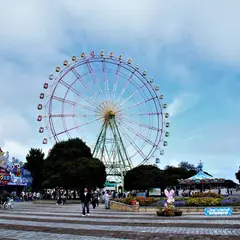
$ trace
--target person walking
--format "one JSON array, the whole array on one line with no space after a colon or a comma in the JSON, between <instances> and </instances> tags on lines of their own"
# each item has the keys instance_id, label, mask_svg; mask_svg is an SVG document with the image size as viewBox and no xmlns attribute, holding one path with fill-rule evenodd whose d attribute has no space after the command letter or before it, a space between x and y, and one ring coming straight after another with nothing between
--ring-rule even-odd
<instances>
[{"instance_id":1,"label":"person walking","mask_svg":"<svg viewBox=\"0 0 240 240\"><path fill-rule=\"evenodd\" d=\"M91 201L91 194L89 193L87 188L84 188L84 192L81 195L82 211L82 216L85 216L86 212L87 209L87 215L89 215L89 204Z\"/></svg>"},{"instance_id":2,"label":"person walking","mask_svg":"<svg viewBox=\"0 0 240 240\"><path fill-rule=\"evenodd\" d=\"M110 200L110 196L107 190L104 195L105 205L105 209L109 209L111 207L109 206Z\"/></svg>"},{"instance_id":3,"label":"person walking","mask_svg":"<svg viewBox=\"0 0 240 240\"><path fill-rule=\"evenodd\" d=\"M92 196L92 203L93 209L97 208L95 207L98 206L98 195L97 191L95 191Z\"/></svg>"}]
</instances>

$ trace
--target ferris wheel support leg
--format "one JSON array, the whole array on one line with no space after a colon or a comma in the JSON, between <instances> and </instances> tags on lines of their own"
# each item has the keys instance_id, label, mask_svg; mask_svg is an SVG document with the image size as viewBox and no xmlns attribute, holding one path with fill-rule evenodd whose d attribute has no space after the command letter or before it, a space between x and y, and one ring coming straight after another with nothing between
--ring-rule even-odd
<instances>
[{"instance_id":1,"label":"ferris wheel support leg","mask_svg":"<svg viewBox=\"0 0 240 240\"><path fill-rule=\"evenodd\" d=\"M105 148L106 140L107 124L104 123L102 127L102 129L99 135L93 151L93 156L101 160L105 165L106 167L106 171L108 175L110 173L108 169L107 168L108 165L110 165L110 159L109 154L106 147ZM107 156L104 155L104 152L106 152Z\"/></svg>"},{"instance_id":2,"label":"ferris wheel support leg","mask_svg":"<svg viewBox=\"0 0 240 240\"><path fill-rule=\"evenodd\" d=\"M128 169L129 167L125 162L126 159L129 165L129 159L125 148L120 134L115 120L114 117L109 123L111 129L113 134L114 139L118 154L119 158L118 156L119 161L118 162L120 170L121 179L122 183L122 189L124 192L124 175ZM122 155L124 154L125 156Z\"/></svg>"},{"instance_id":3,"label":"ferris wheel support leg","mask_svg":"<svg viewBox=\"0 0 240 240\"><path fill-rule=\"evenodd\" d=\"M105 136L106 128L106 124L104 123L101 129L101 131L97 139L93 152L93 156L94 156L96 157L100 149L102 144L100 143L102 143L101 139L103 136L104 134Z\"/></svg>"},{"instance_id":4,"label":"ferris wheel support leg","mask_svg":"<svg viewBox=\"0 0 240 240\"><path fill-rule=\"evenodd\" d=\"M121 179L123 192L124 190L124 177L127 171L133 167L130 158L129 158L120 133L115 117L115 115L109 114L105 119L103 124L94 149L93 152L93 156L100 159L105 165L106 169L107 176L111 175ZM109 139L111 141L110 146L111 146L110 150L108 143ZM115 153L112 152L117 152Z\"/></svg>"},{"instance_id":5,"label":"ferris wheel support leg","mask_svg":"<svg viewBox=\"0 0 240 240\"><path fill-rule=\"evenodd\" d=\"M128 168L129 168L128 170L125 166L126 171L132 169L133 167L133 165L129 157L128 156L125 146L124 146L122 138L117 125L115 120L114 123L116 130L117 133L120 141L120 144L122 147L126 160L128 164Z\"/></svg>"}]
</instances>

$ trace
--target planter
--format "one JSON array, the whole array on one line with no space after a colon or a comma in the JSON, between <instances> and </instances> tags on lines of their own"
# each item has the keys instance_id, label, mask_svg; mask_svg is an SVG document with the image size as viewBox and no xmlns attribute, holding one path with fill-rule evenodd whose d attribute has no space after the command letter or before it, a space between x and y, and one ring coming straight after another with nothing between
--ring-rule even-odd
<instances>
[{"instance_id":1,"label":"planter","mask_svg":"<svg viewBox=\"0 0 240 240\"><path fill-rule=\"evenodd\" d=\"M164 216L164 211L158 211L156 212L157 216Z\"/></svg>"},{"instance_id":2,"label":"planter","mask_svg":"<svg viewBox=\"0 0 240 240\"><path fill-rule=\"evenodd\" d=\"M174 212L175 216L182 216L182 211L176 211Z\"/></svg>"},{"instance_id":3,"label":"planter","mask_svg":"<svg viewBox=\"0 0 240 240\"><path fill-rule=\"evenodd\" d=\"M164 214L164 216L175 216L175 215L174 211L165 211Z\"/></svg>"}]
</instances>

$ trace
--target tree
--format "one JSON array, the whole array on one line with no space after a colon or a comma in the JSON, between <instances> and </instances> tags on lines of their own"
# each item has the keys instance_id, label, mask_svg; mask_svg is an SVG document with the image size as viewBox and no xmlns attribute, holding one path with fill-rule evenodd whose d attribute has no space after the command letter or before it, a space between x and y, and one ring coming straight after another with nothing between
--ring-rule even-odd
<instances>
[{"instance_id":1,"label":"tree","mask_svg":"<svg viewBox=\"0 0 240 240\"><path fill-rule=\"evenodd\" d=\"M191 164L186 161L181 161L183 162L180 162L179 166L178 164L179 168L183 168L189 171L190 170L196 170L196 167L192 164Z\"/></svg>"},{"instance_id":2,"label":"tree","mask_svg":"<svg viewBox=\"0 0 240 240\"><path fill-rule=\"evenodd\" d=\"M235 173L236 178L239 182L240 184L240 168L237 173Z\"/></svg>"},{"instance_id":3,"label":"tree","mask_svg":"<svg viewBox=\"0 0 240 240\"><path fill-rule=\"evenodd\" d=\"M234 181L230 180L225 180L223 184L223 186L230 188L236 188L237 185Z\"/></svg>"},{"instance_id":4,"label":"tree","mask_svg":"<svg viewBox=\"0 0 240 240\"><path fill-rule=\"evenodd\" d=\"M147 190L156 187L162 187L164 184L164 175L162 169L161 171L158 167L151 165L142 165L129 170L126 174L124 180L124 188L127 190Z\"/></svg>"},{"instance_id":5,"label":"tree","mask_svg":"<svg viewBox=\"0 0 240 240\"><path fill-rule=\"evenodd\" d=\"M32 190L35 191L40 191L43 180L43 176L44 158L44 154L41 149L30 148L29 152L26 157L27 162L23 165L24 168L30 171L33 179L32 184Z\"/></svg>"},{"instance_id":6,"label":"tree","mask_svg":"<svg viewBox=\"0 0 240 240\"><path fill-rule=\"evenodd\" d=\"M45 161L44 168L44 187L63 187L66 189L78 189L86 187L92 189L96 187L103 187L106 180L106 173L104 164L98 159L92 157L91 151L89 147L80 139L76 138L77 139L71 139L67 141L63 141L55 144L47 157Z\"/></svg>"},{"instance_id":7,"label":"tree","mask_svg":"<svg viewBox=\"0 0 240 240\"><path fill-rule=\"evenodd\" d=\"M180 179L185 179L190 177L196 174L196 171L194 170L187 170L187 169L182 167L178 167L170 166L169 165L165 167L164 171L166 178L166 179L168 186L174 186L179 184L178 181Z\"/></svg>"}]
</instances>

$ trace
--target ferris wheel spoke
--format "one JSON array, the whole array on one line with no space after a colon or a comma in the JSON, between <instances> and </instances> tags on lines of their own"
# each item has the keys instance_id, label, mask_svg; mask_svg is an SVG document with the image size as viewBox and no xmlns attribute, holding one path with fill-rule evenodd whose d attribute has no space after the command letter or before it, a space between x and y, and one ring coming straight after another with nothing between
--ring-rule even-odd
<instances>
[{"instance_id":1,"label":"ferris wheel spoke","mask_svg":"<svg viewBox=\"0 0 240 240\"><path fill-rule=\"evenodd\" d=\"M130 144L134 147L141 156L144 160L145 159L147 158L143 152L137 145L135 142L135 140L133 140L129 134L123 129L125 128L120 125L122 124L120 124L118 125L121 130L120 130L124 137L129 140Z\"/></svg>"},{"instance_id":2,"label":"ferris wheel spoke","mask_svg":"<svg viewBox=\"0 0 240 240\"><path fill-rule=\"evenodd\" d=\"M148 112L142 113L137 112L133 113L129 113L131 114L124 113L125 116L146 116L149 115L147 116L151 115L152 116L156 115L160 115L163 113L155 112Z\"/></svg>"},{"instance_id":3,"label":"ferris wheel spoke","mask_svg":"<svg viewBox=\"0 0 240 240\"><path fill-rule=\"evenodd\" d=\"M79 125L79 127L85 126L98 121L104 118L105 117L100 117L96 119L94 119L92 120L83 124Z\"/></svg>"},{"instance_id":4,"label":"ferris wheel spoke","mask_svg":"<svg viewBox=\"0 0 240 240\"><path fill-rule=\"evenodd\" d=\"M118 113L119 112L123 112L124 111L132 108L140 105L144 103L146 103L156 98L157 97L152 97L148 99L137 103L133 105L127 107L116 112Z\"/></svg>"},{"instance_id":5,"label":"ferris wheel spoke","mask_svg":"<svg viewBox=\"0 0 240 240\"><path fill-rule=\"evenodd\" d=\"M129 97L119 104L120 106L126 103L127 102L139 92L142 88L146 86L146 83L143 84L143 85L138 88L137 89L136 91L132 93Z\"/></svg>"},{"instance_id":6,"label":"ferris wheel spoke","mask_svg":"<svg viewBox=\"0 0 240 240\"><path fill-rule=\"evenodd\" d=\"M119 66L117 68L116 75L114 83L112 92L113 92L112 96L113 94L112 98L114 101L115 98L117 87L119 79L119 76L121 67L120 63L116 66Z\"/></svg>"},{"instance_id":7,"label":"ferris wheel spoke","mask_svg":"<svg viewBox=\"0 0 240 240\"><path fill-rule=\"evenodd\" d=\"M87 84L80 74L74 69L76 68L71 68L71 70L79 81L81 82L83 86L89 90L89 88Z\"/></svg>"},{"instance_id":8,"label":"ferris wheel spoke","mask_svg":"<svg viewBox=\"0 0 240 240\"><path fill-rule=\"evenodd\" d=\"M52 114L48 116L45 117L50 117L54 118L61 117L65 118L66 117L82 117L86 118L90 116L95 116L95 117L99 115L96 114Z\"/></svg>"},{"instance_id":9,"label":"ferris wheel spoke","mask_svg":"<svg viewBox=\"0 0 240 240\"><path fill-rule=\"evenodd\" d=\"M77 130L83 141L84 140L86 143L87 141L87 139L84 134L81 130L82 129L77 128L76 130ZM73 120L76 127L78 125L77 118L73 117ZM73 106L73 114L75 114L75 106Z\"/></svg>"},{"instance_id":10,"label":"ferris wheel spoke","mask_svg":"<svg viewBox=\"0 0 240 240\"><path fill-rule=\"evenodd\" d=\"M120 102L120 100L125 92L130 83L132 78L133 78L135 71L133 71L131 75L128 79L125 85L120 94L117 102Z\"/></svg>"},{"instance_id":11,"label":"ferris wheel spoke","mask_svg":"<svg viewBox=\"0 0 240 240\"><path fill-rule=\"evenodd\" d=\"M121 117L121 119L126 121L132 124L136 125L137 124L139 126L149 129L156 131L161 131L161 129L153 126L141 123L137 121L131 120L124 117Z\"/></svg>"},{"instance_id":12,"label":"ferris wheel spoke","mask_svg":"<svg viewBox=\"0 0 240 240\"><path fill-rule=\"evenodd\" d=\"M71 70L77 78L82 84L87 90L88 88L88 90L92 95L97 97L97 93L96 92L94 93L85 80L76 70L77 69L73 68ZM96 101L96 97L94 100ZM90 97L89 99L91 99Z\"/></svg>"},{"instance_id":13,"label":"ferris wheel spoke","mask_svg":"<svg viewBox=\"0 0 240 240\"><path fill-rule=\"evenodd\" d=\"M66 129L66 130L55 134L54 137L58 136L67 132L69 132L76 129L81 127L84 126L88 125L92 123L101 120L99 119L103 119L103 117L101 117L96 119L95 119L86 123L73 127L69 129Z\"/></svg>"},{"instance_id":14,"label":"ferris wheel spoke","mask_svg":"<svg viewBox=\"0 0 240 240\"><path fill-rule=\"evenodd\" d=\"M52 96L52 100L53 99L60 102L72 105L73 106L78 106L83 108L84 109L89 110L94 112L98 112L97 111L86 105L81 104L65 99L60 97L54 96Z\"/></svg>"},{"instance_id":15,"label":"ferris wheel spoke","mask_svg":"<svg viewBox=\"0 0 240 240\"><path fill-rule=\"evenodd\" d=\"M89 61L86 61L86 64L89 72L92 78L94 83L99 89L103 97L104 97L104 94L102 88L100 86L98 79L95 75L94 70L93 70Z\"/></svg>"},{"instance_id":16,"label":"ferris wheel spoke","mask_svg":"<svg viewBox=\"0 0 240 240\"><path fill-rule=\"evenodd\" d=\"M123 124L121 125L125 125L126 128L131 132L138 137L139 137L144 141L148 143L150 145L154 147L156 146L156 144L152 142L152 141L148 139L140 133L139 132L135 132L135 130L131 127L121 120L119 118L119 121Z\"/></svg>"},{"instance_id":17,"label":"ferris wheel spoke","mask_svg":"<svg viewBox=\"0 0 240 240\"><path fill-rule=\"evenodd\" d=\"M107 99L109 99L109 87L107 75L107 72L105 59L103 59L102 62L102 69L104 77L105 90Z\"/></svg>"},{"instance_id":18,"label":"ferris wheel spoke","mask_svg":"<svg viewBox=\"0 0 240 240\"><path fill-rule=\"evenodd\" d=\"M59 82L68 89L75 93L75 94L83 99L90 104L92 105L90 106L95 106L93 105L97 104L89 100L89 98L88 98L83 94L76 89L74 88L70 85L61 79Z\"/></svg>"}]
</instances>

